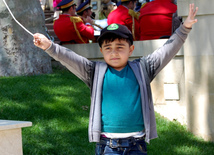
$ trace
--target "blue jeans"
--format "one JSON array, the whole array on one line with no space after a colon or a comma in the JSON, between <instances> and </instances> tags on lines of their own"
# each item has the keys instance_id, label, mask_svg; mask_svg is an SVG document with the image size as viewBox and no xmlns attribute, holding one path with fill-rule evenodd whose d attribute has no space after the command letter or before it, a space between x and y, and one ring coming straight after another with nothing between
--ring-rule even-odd
<instances>
[{"instance_id":1,"label":"blue jeans","mask_svg":"<svg viewBox=\"0 0 214 155\"><path fill-rule=\"evenodd\" d=\"M133 139L128 138L120 139L113 139L113 140L106 138L101 138L101 140L100 142L96 144L96 155L147 155L147 152L146 143L144 139L137 139L131 138Z\"/></svg>"}]
</instances>

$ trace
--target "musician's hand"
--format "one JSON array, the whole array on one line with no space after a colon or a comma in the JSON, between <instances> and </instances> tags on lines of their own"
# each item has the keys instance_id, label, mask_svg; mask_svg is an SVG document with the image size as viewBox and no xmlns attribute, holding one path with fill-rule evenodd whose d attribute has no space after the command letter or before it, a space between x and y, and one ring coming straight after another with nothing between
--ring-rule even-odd
<instances>
[{"instance_id":1,"label":"musician's hand","mask_svg":"<svg viewBox=\"0 0 214 155\"><path fill-rule=\"evenodd\" d=\"M85 23L90 23L92 25L93 24L93 20L92 19L90 16L87 16L87 18L83 18L83 19Z\"/></svg>"}]
</instances>

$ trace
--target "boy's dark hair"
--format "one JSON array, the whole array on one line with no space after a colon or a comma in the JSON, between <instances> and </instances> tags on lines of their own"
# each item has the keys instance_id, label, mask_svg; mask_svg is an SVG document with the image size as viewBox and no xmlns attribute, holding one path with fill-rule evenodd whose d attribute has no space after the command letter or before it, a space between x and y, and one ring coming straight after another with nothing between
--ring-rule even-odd
<instances>
[{"instance_id":1,"label":"boy's dark hair","mask_svg":"<svg viewBox=\"0 0 214 155\"><path fill-rule=\"evenodd\" d=\"M112 42L117 39L120 41L121 40L126 40L124 41L128 42L129 46L131 46L132 45L129 39L125 38L122 37L116 34L109 34L111 33L107 34L99 40L99 46L102 47L103 43L108 43Z\"/></svg>"}]
</instances>

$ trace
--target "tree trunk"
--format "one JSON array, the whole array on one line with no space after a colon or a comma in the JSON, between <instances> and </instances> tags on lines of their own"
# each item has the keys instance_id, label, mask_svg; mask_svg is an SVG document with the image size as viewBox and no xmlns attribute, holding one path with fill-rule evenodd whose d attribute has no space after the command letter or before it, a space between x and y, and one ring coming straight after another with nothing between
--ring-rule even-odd
<instances>
[{"instance_id":1,"label":"tree trunk","mask_svg":"<svg viewBox=\"0 0 214 155\"><path fill-rule=\"evenodd\" d=\"M0 76L11 76L28 75L32 75L43 74L52 72L51 62L51 58L42 50L36 47L33 43L33 37L29 34L16 23L13 19L2 0L1 0L0 7L0 67ZM37 32L41 33L45 35L47 34L45 30L45 20L44 14L41 8L39 0L5 0L14 15L19 22L33 34Z\"/></svg>"}]
</instances>

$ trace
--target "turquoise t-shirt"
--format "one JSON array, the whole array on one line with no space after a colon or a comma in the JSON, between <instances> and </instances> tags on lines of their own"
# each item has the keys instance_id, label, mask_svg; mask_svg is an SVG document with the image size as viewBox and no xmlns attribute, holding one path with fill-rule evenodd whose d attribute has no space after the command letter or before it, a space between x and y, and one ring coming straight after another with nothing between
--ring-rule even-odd
<instances>
[{"instance_id":1,"label":"turquoise t-shirt","mask_svg":"<svg viewBox=\"0 0 214 155\"><path fill-rule=\"evenodd\" d=\"M143 116L142 111L141 98L139 85L135 76L131 68L130 68L128 64L125 68L120 71L115 70L111 67L108 68L105 74L103 85L102 98L102 132L115 133L126 133L142 131L144 128Z\"/></svg>"}]
</instances>

